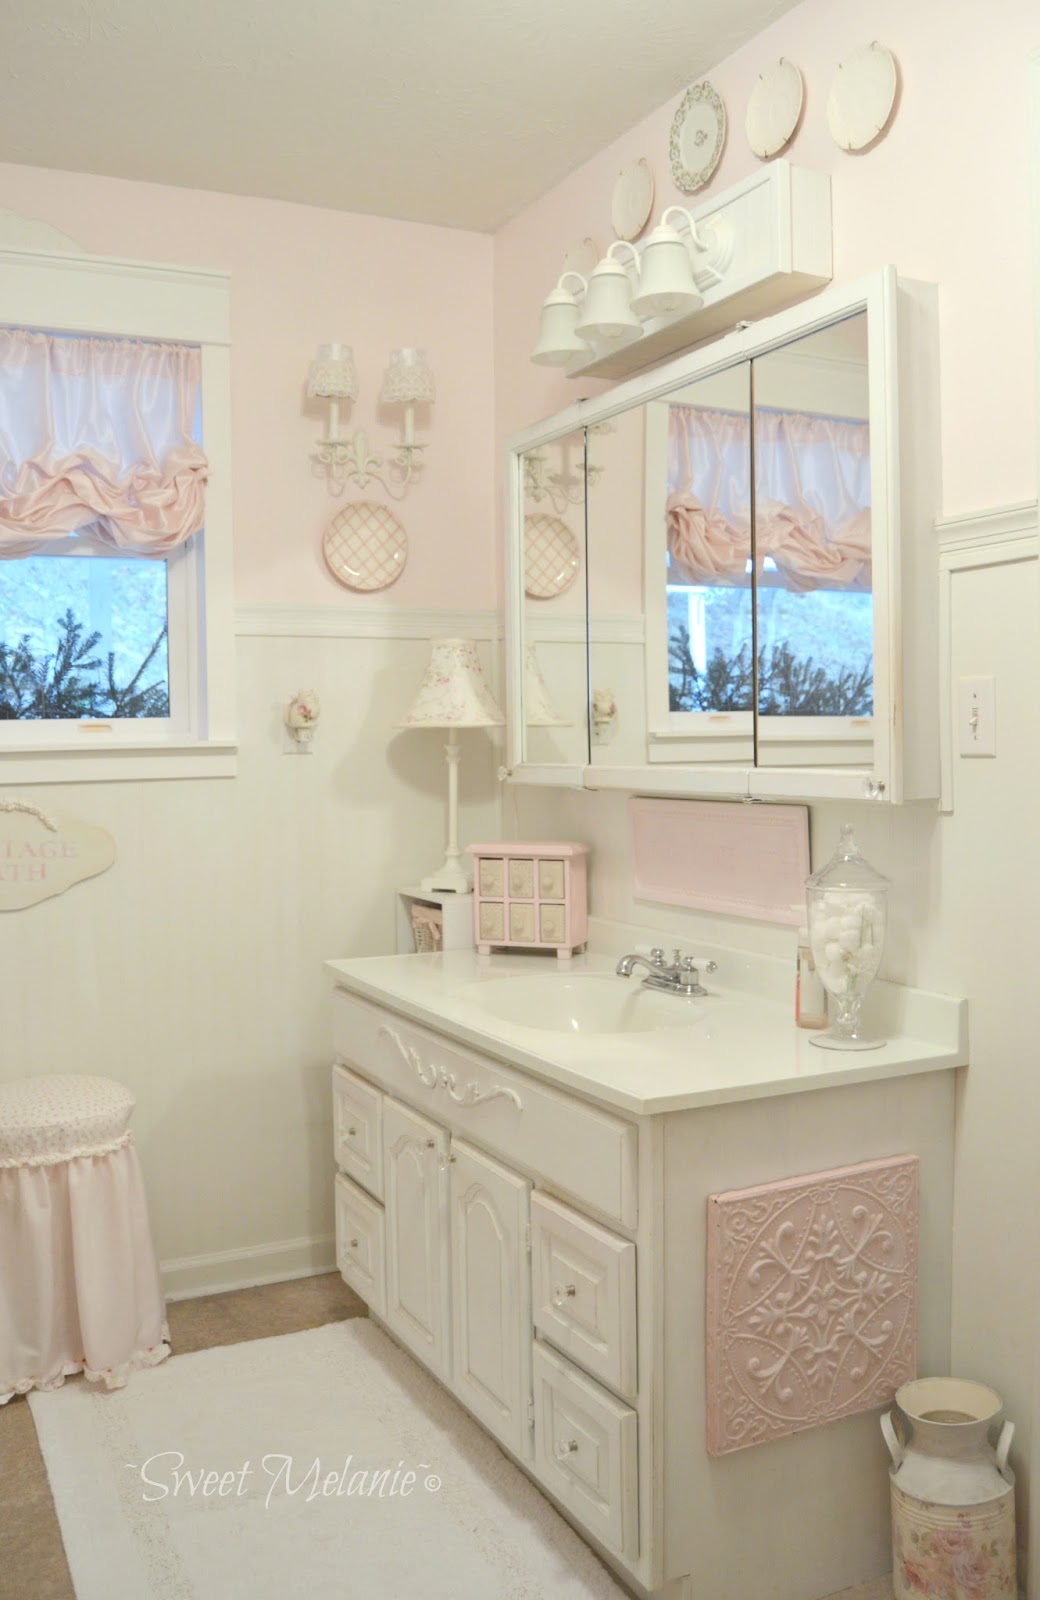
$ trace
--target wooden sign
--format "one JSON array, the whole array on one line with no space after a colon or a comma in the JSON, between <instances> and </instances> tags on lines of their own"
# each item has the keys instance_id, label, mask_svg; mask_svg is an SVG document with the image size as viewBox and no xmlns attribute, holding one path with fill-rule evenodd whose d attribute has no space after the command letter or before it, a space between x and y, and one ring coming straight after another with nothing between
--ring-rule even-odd
<instances>
[{"instance_id":1,"label":"wooden sign","mask_svg":"<svg viewBox=\"0 0 1040 1600\"><path fill-rule=\"evenodd\" d=\"M0 911L18 910L64 892L76 883L105 871L115 859L115 840L107 831L56 810L46 809L26 800L0 798Z\"/></svg>"}]
</instances>

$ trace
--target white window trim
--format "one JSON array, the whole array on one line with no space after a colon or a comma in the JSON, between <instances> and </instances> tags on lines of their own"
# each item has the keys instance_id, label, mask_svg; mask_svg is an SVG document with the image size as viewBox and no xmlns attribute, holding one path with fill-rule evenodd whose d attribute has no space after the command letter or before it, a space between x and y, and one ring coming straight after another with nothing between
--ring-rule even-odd
<instances>
[{"instance_id":1,"label":"white window trim","mask_svg":"<svg viewBox=\"0 0 1040 1600\"><path fill-rule=\"evenodd\" d=\"M192 670L202 678L191 684L191 731L187 737L115 723L55 727L53 738L19 745L5 736L0 722L0 785L116 780L234 776L236 745L234 730L235 682L230 426L230 278L227 272L190 269L47 251L0 249L0 324L122 337L163 339L200 346L204 445L209 463L204 537L196 543L192 592L196 647L189 654Z\"/></svg>"}]
</instances>

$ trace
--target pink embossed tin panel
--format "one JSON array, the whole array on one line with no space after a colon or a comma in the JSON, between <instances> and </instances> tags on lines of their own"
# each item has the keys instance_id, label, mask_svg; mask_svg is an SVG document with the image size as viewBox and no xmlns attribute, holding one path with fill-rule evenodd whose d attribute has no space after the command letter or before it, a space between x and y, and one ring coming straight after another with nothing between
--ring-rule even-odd
<instances>
[{"instance_id":1,"label":"pink embossed tin panel","mask_svg":"<svg viewBox=\"0 0 1040 1600\"><path fill-rule=\"evenodd\" d=\"M709 1196L707 1252L707 1450L714 1457L891 1403L897 1388L917 1375L918 1157L901 1156Z\"/></svg>"},{"instance_id":2,"label":"pink embossed tin panel","mask_svg":"<svg viewBox=\"0 0 1040 1600\"><path fill-rule=\"evenodd\" d=\"M636 897L797 926L800 917L791 904L804 901L804 882L810 868L807 806L751 804L634 798L629 802Z\"/></svg>"}]
</instances>

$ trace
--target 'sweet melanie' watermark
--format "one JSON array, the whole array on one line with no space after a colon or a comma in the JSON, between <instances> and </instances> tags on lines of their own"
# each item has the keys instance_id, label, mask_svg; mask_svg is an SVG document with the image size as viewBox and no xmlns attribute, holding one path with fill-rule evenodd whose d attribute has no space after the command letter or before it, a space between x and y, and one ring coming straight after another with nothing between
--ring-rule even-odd
<instances>
[{"instance_id":1,"label":"'sweet melanie' watermark","mask_svg":"<svg viewBox=\"0 0 1040 1600\"><path fill-rule=\"evenodd\" d=\"M183 1452L170 1450L153 1454L143 1464L127 1463L127 1469L137 1473L143 1486L142 1497L145 1502L161 1501L169 1497L224 1499L253 1496L265 1490L264 1503L268 1509L274 1496L301 1497L304 1503L331 1498L406 1499L417 1490L433 1494L441 1489L442 1479L423 1462L410 1469L400 1460L395 1466L355 1467L353 1454L347 1456L341 1466L326 1471L318 1457L301 1466L288 1454L264 1454L257 1469L249 1459L234 1468L188 1467Z\"/></svg>"}]
</instances>

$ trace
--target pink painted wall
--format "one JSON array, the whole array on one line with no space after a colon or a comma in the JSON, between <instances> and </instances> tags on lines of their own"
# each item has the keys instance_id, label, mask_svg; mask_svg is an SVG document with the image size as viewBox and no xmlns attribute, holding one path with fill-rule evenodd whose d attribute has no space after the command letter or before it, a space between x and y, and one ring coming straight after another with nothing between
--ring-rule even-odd
<instances>
[{"instance_id":1,"label":"pink painted wall","mask_svg":"<svg viewBox=\"0 0 1040 1600\"><path fill-rule=\"evenodd\" d=\"M403 576L377 600L405 607L486 607L495 603L492 375L492 242L488 236L311 207L0 164L0 206L61 228L91 253L232 271L232 391L236 596L239 601L370 607L373 599L346 591L328 575L321 557L321 533L345 499L387 500L378 484L334 500L311 471L308 455L323 426L323 412L305 400L306 369L318 343L338 338L355 346L361 395L344 419L346 429L365 426L373 449L383 451L397 438L399 413L381 412L376 401L389 352L396 345L425 346L437 380L437 402L417 436L430 442L425 480L396 508L409 537L409 561Z\"/></svg>"},{"instance_id":2,"label":"pink painted wall","mask_svg":"<svg viewBox=\"0 0 1040 1600\"><path fill-rule=\"evenodd\" d=\"M697 203L742 179L760 165L748 148L743 125L747 101L760 70L783 55L799 64L807 89L801 128L783 155L798 165L831 173L836 281L847 281L892 261L903 275L940 284L944 509L948 514L1025 500L1036 494L1025 55L1040 44L1040 17L1034 0L956 0L807 0L709 74L729 112L728 142L712 183L694 198ZM656 179L655 215L684 197L674 187L668 164L668 135L678 100L668 103L510 222L495 238L495 381L499 438L603 386L591 381L573 381L530 363L541 302L553 285L570 241L591 235L603 250L613 237L609 209L615 176L623 163L645 155ZM899 64L902 92L890 130L874 148L856 156L844 153L830 140L825 103L836 63L851 49L874 38L891 48Z\"/></svg>"}]
</instances>

